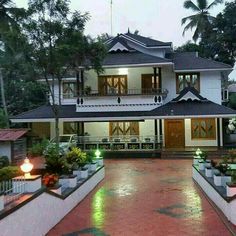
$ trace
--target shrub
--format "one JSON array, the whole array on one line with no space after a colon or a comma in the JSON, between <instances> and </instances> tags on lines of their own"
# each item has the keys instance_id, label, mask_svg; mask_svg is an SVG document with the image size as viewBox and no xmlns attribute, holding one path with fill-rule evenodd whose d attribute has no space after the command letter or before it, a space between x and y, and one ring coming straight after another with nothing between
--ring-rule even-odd
<instances>
[{"instance_id":1,"label":"shrub","mask_svg":"<svg viewBox=\"0 0 236 236\"><path fill-rule=\"evenodd\" d=\"M68 172L68 165L67 165L65 157L60 155L59 152L59 148L55 145L50 145L47 150L47 152L45 156L45 160L46 170L50 173L64 174Z\"/></svg>"},{"instance_id":2,"label":"shrub","mask_svg":"<svg viewBox=\"0 0 236 236\"><path fill-rule=\"evenodd\" d=\"M58 175L54 174L45 174L43 177L42 181L45 186L48 187L53 187L57 184L59 179Z\"/></svg>"},{"instance_id":3,"label":"shrub","mask_svg":"<svg viewBox=\"0 0 236 236\"><path fill-rule=\"evenodd\" d=\"M67 163L69 164L71 169L75 169L79 167L81 167L86 163L87 157L86 153L82 151L80 151L82 150L76 147L73 147L72 150L67 153L66 158Z\"/></svg>"},{"instance_id":4,"label":"shrub","mask_svg":"<svg viewBox=\"0 0 236 236\"><path fill-rule=\"evenodd\" d=\"M13 178L22 174L22 173L19 168L20 167L14 166L7 166L9 167L5 167L1 169L0 170L0 181L4 181L9 180Z\"/></svg>"},{"instance_id":5,"label":"shrub","mask_svg":"<svg viewBox=\"0 0 236 236\"><path fill-rule=\"evenodd\" d=\"M49 143L50 142L46 139L44 139L39 143L33 144L31 148L29 150L29 155L34 156L32 157L39 156L43 155L43 151L45 150Z\"/></svg>"},{"instance_id":6,"label":"shrub","mask_svg":"<svg viewBox=\"0 0 236 236\"><path fill-rule=\"evenodd\" d=\"M7 156L1 156L0 159L0 169L4 167L9 166L9 160Z\"/></svg>"}]
</instances>

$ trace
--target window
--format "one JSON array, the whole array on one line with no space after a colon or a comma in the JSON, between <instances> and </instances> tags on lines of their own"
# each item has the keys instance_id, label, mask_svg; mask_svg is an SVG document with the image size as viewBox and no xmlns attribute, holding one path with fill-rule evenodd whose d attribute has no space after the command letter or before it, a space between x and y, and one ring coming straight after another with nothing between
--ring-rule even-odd
<instances>
[{"instance_id":1,"label":"window","mask_svg":"<svg viewBox=\"0 0 236 236\"><path fill-rule=\"evenodd\" d=\"M63 98L69 99L71 98L75 98L76 96L76 92L77 90L76 86L76 82L63 82Z\"/></svg>"},{"instance_id":2,"label":"window","mask_svg":"<svg viewBox=\"0 0 236 236\"><path fill-rule=\"evenodd\" d=\"M192 139L216 139L216 132L215 119L207 118L209 119L192 119L191 122L191 127Z\"/></svg>"},{"instance_id":3,"label":"window","mask_svg":"<svg viewBox=\"0 0 236 236\"><path fill-rule=\"evenodd\" d=\"M137 122L110 122L110 136L128 135L139 135L139 123Z\"/></svg>"},{"instance_id":4,"label":"window","mask_svg":"<svg viewBox=\"0 0 236 236\"><path fill-rule=\"evenodd\" d=\"M189 87L187 86L194 87L199 93L200 91L200 74L198 73L186 73L182 74L178 73L177 75L176 73L176 92L177 94L181 92L184 88Z\"/></svg>"},{"instance_id":5,"label":"window","mask_svg":"<svg viewBox=\"0 0 236 236\"><path fill-rule=\"evenodd\" d=\"M127 94L127 75L113 75L111 76L100 76L98 77L99 87L99 92L101 95L122 94Z\"/></svg>"}]
</instances>

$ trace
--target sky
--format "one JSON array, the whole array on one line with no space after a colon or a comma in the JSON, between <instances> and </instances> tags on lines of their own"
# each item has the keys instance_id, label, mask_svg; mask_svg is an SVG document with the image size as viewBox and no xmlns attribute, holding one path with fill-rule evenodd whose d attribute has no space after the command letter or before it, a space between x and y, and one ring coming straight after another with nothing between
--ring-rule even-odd
<instances>
[{"instance_id":1,"label":"sky","mask_svg":"<svg viewBox=\"0 0 236 236\"><path fill-rule=\"evenodd\" d=\"M165 42L173 42L173 46L176 47L181 45L191 39L193 32L189 31L183 37L182 33L184 28L181 24L181 19L194 13L192 11L183 8L183 4L185 0L112 0L112 35L114 36L120 33L126 33L129 27L131 33L138 29L140 35L153 38ZM89 12L90 16L90 19L86 25L85 34L88 34L94 37L103 33L111 34L111 0L71 0L71 10L77 10L83 13ZM221 12L224 8L224 4L221 4L215 7L209 12L214 16ZM27 7L28 0L15 0L18 6ZM231 2L231 0L226 1Z\"/></svg>"}]
</instances>

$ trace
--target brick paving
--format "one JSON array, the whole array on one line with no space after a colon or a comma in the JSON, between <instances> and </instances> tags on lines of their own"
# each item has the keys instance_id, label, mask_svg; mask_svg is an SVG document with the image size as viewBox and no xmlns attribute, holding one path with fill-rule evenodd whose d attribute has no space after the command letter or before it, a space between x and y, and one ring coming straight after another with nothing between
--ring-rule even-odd
<instances>
[{"instance_id":1,"label":"brick paving","mask_svg":"<svg viewBox=\"0 0 236 236\"><path fill-rule=\"evenodd\" d=\"M106 178L97 187L58 224L48 233L48 236L56 236L60 235L69 236L91 235L100 236L131 236L136 235L147 236L151 235L158 236L181 236L185 235L189 236L193 235L200 236L225 236L232 235L219 217L214 209L203 194L192 180L191 165L193 161L187 160L170 160L148 159L138 159L130 160L106 160Z\"/></svg>"}]
</instances>

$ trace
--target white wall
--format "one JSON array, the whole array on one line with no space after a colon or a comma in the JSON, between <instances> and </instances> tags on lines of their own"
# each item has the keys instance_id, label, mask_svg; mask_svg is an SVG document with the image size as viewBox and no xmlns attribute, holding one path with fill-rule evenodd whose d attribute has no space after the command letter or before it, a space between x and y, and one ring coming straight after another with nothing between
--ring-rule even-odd
<instances>
[{"instance_id":1,"label":"white wall","mask_svg":"<svg viewBox=\"0 0 236 236\"><path fill-rule=\"evenodd\" d=\"M140 136L151 136L155 135L154 120L147 120L144 122L139 122L139 130Z\"/></svg>"},{"instance_id":2,"label":"white wall","mask_svg":"<svg viewBox=\"0 0 236 236\"><path fill-rule=\"evenodd\" d=\"M109 122L96 122L92 123L85 123L84 126L84 131L88 133L91 136L109 136Z\"/></svg>"},{"instance_id":3,"label":"white wall","mask_svg":"<svg viewBox=\"0 0 236 236\"><path fill-rule=\"evenodd\" d=\"M199 140L193 139L192 141L191 132L191 119L185 119L185 146L217 146L218 144L217 139L218 135L217 130L217 120L215 120L216 124L215 123L216 131L216 139L214 140L205 140L203 139Z\"/></svg>"},{"instance_id":4,"label":"white wall","mask_svg":"<svg viewBox=\"0 0 236 236\"><path fill-rule=\"evenodd\" d=\"M0 142L0 156L7 156L9 160L10 162L11 160L11 143L9 142Z\"/></svg>"}]
</instances>

